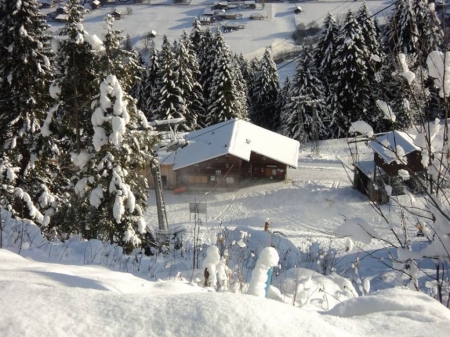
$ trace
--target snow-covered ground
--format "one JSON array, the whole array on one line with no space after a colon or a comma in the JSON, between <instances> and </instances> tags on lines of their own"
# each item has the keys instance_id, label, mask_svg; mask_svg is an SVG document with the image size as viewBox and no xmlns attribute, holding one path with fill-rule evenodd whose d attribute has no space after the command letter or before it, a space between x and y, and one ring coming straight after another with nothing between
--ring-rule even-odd
<instances>
[{"instance_id":1,"label":"snow-covered ground","mask_svg":"<svg viewBox=\"0 0 450 337\"><path fill-rule=\"evenodd\" d=\"M130 268L134 273L119 272L111 263L109 268L97 263L83 265L94 253L96 243L88 244L90 250L69 242L63 250L56 245L46 245L45 250L24 246L20 255L0 248L0 336L228 336L289 336L301 334L307 336L447 336L450 322L450 311L428 295L400 287L392 288L392 272L369 258L356 246L346 253L338 247L345 247L345 239L340 239L332 234L346 217L358 216L366 219L376 226L378 222L365 197L352 189L345 171L335 157L346 158L346 140L322 141L319 147L319 156L312 156L309 147L301 153L298 170L289 170L287 182L270 182L225 193L213 190L208 193L175 195L167 190L165 194L170 226L185 226L192 231L193 218L189 222L188 201L207 202L208 215L200 215L203 220L202 232L218 232L220 222L222 227L246 226L252 238L247 244L265 245L270 242L278 248L285 249L286 255L296 245L304 252L312 252L320 247L334 247L337 251L336 269L349 268L356 255L360 257L359 277L363 280L365 296L355 297L355 290L349 281L334 274L323 276L316 271L295 267L275 275L268 299L261 298L236 292L214 292L189 281L190 271L177 272L178 264L169 257L148 258L139 268ZM151 190L148 214L148 221L156 227L156 210ZM270 236L262 228L266 218L270 218L272 231L284 234L294 245L281 236ZM381 243L377 241L362 247L366 250L382 247ZM295 288L299 291L296 300L292 295ZM388 235L379 224L377 231ZM202 275L202 270L197 270L194 277ZM309 266L315 268L313 260Z\"/></svg>"},{"instance_id":2,"label":"snow-covered ground","mask_svg":"<svg viewBox=\"0 0 450 337\"><path fill-rule=\"evenodd\" d=\"M297 4L287 2L267 3L263 9L241 9L235 10L243 14L243 18L239 22L245 24L245 29L224 33L225 40L234 53L243 53L247 58L260 57L266 48L271 47L274 54L292 50L293 43L291 36L299 22L306 24L316 20L320 26L329 10L337 17L344 15L350 10L357 11L362 4L362 1L345 1L341 2L329 1L311 1ZM200 17L205 9L210 7L215 1L193 0L190 5L174 5L172 1L154 1L150 4L119 3L113 6L105 6L86 14L84 23L84 27L89 34L95 34L101 37L105 33L103 20L106 14L111 13L113 7L118 9L124 14L120 20L116 20L115 27L124 30L123 35L129 34L133 45L137 48L142 48L145 34L155 29L157 35L155 39L156 47L160 48L163 35L167 35L170 41L180 38L183 30L190 31L195 17ZM388 5L391 1L367 1L368 7L374 14ZM268 17L264 20L250 20L249 16L255 13L265 13ZM62 27L64 23L49 22L52 26L51 30L56 31ZM225 21L218 21L209 27L214 31L219 26L225 23ZM294 10L297 5L301 5L303 12L298 15L294 14ZM44 13L52 12L55 8L43 9ZM127 7L132 8L132 13L127 16ZM384 12L376 16L383 20Z\"/></svg>"},{"instance_id":3,"label":"snow-covered ground","mask_svg":"<svg viewBox=\"0 0 450 337\"><path fill-rule=\"evenodd\" d=\"M432 336L447 336L450 322L450 311L427 295L399 288L383 291L343 302L327 312L321 313L305 310L275 301L249 295L226 293L212 293L181 280L151 282L127 273L114 272L99 266L78 266L50 263L36 262L0 248L0 336L193 336L271 336L275 337L300 335L305 336Z\"/></svg>"}]
</instances>

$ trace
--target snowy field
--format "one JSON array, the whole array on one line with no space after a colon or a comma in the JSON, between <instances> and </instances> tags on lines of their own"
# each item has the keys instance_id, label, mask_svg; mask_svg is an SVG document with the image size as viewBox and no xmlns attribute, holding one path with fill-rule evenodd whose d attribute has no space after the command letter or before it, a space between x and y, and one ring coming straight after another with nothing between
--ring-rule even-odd
<instances>
[{"instance_id":1,"label":"snowy field","mask_svg":"<svg viewBox=\"0 0 450 337\"><path fill-rule=\"evenodd\" d=\"M350 10L357 11L362 4L362 1L347 1L343 2L327 1L300 2L303 12L297 16L293 11L297 4L291 3L267 3L264 8L235 10L243 14L243 18L239 22L245 24L245 29L224 33L225 40L233 52L242 53L248 58L262 55L266 47L272 47L273 54L291 50L293 43L291 36L299 22L306 24L316 20L320 26L329 10L337 17L344 15ZM104 33L104 25L103 21L106 14L111 13L113 7L125 13L120 20L115 21L115 27L124 30L124 35L129 34L133 45L139 49L143 47L144 36L150 31L155 30L157 34L155 39L156 47L160 48L163 35L167 35L170 41L180 38L184 29L190 32L194 18L202 16L203 11L212 5L214 1L193 0L190 5L173 5L171 1L156 1L148 4L120 3L114 6L108 6L92 11L85 16L84 27L89 34L95 34L101 37ZM367 1L368 8L374 13L389 5L391 1ZM267 20L249 20L250 14L263 13L267 15ZM52 30L56 31L62 27L64 23L49 22L52 26ZM214 31L227 21L218 21L209 27ZM132 14L126 16L126 7L132 8ZM376 16L382 20L386 14L383 12ZM55 9L43 9L45 14Z\"/></svg>"}]
</instances>

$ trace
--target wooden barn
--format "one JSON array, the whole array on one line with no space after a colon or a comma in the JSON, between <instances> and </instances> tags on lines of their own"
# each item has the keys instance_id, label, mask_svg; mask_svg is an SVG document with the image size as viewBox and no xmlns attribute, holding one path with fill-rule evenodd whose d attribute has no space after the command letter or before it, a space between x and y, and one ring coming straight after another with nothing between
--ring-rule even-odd
<instances>
[{"instance_id":1,"label":"wooden barn","mask_svg":"<svg viewBox=\"0 0 450 337\"><path fill-rule=\"evenodd\" d=\"M421 149L414 144L414 139L406 133L401 131L392 131L376 137L376 140L370 141L369 146L374 150L374 162L377 167L382 169L387 175L392 177L397 176L399 171L401 169L416 173L424 170L422 163ZM403 161L398 160L397 155L391 150L395 150L398 146L403 149L405 156Z\"/></svg>"},{"instance_id":2,"label":"wooden barn","mask_svg":"<svg viewBox=\"0 0 450 337\"><path fill-rule=\"evenodd\" d=\"M218 10L224 9L228 9L228 2L226 1L222 1L218 2L216 1L213 6L212 9L220 9Z\"/></svg>"},{"instance_id":3,"label":"wooden barn","mask_svg":"<svg viewBox=\"0 0 450 337\"><path fill-rule=\"evenodd\" d=\"M208 190L212 188L229 189L239 188L240 183L253 179L266 179L285 180L288 167L296 168L299 154L299 143L295 140L270 131L240 119L232 119L185 135L187 146L160 158L163 186L167 189ZM150 186L154 180L148 175Z\"/></svg>"},{"instance_id":4,"label":"wooden barn","mask_svg":"<svg viewBox=\"0 0 450 337\"><path fill-rule=\"evenodd\" d=\"M263 20L268 18L268 15L265 13L254 13L249 16L250 21L251 20Z\"/></svg>"},{"instance_id":5,"label":"wooden barn","mask_svg":"<svg viewBox=\"0 0 450 337\"><path fill-rule=\"evenodd\" d=\"M122 16L121 12L116 9L110 14L115 20L120 20L121 18L121 14Z\"/></svg>"},{"instance_id":6,"label":"wooden barn","mask_svg":"<svg viewBox=\"0 0 450 337\"><path fill-rule=\"evenodd\" d=\"M410 188L414 193L418 188L414 180L399 176L399 170L404 170L410 173L421 173L424 169L422 162L421 149L414 144L414 138L410 135L401 131L392 131L378 136L377 138L368 142L369 147L373 150L373 160L366 160L355 163L354 180L354 185L356 189L369 196L371 200L382 204L388 202L389 198L385 190L385 186L388 185L392 187L392 195L396 195L403 194L405 188ZM399 153L403 153L402 158L399 158Z\"/></svg>"}]
</instances>

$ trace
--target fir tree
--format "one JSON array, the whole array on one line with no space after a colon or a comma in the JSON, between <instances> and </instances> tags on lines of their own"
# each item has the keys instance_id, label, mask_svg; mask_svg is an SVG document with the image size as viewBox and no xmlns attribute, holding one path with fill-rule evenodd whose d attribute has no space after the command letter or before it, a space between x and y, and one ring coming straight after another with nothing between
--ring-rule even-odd
<instances>
[{"instance_id":1,"label":"fir tree","mask_svg":"<svg viewBox=\"0 0 450 337\"><path fill-rule=\"evenodd\" d=\"M369 10L365 2L364 2L357 13L356 18L357 22L359 23L364 41L367 66L371 73L370 76L374 76L381 66L382 50L380 43L380 39L372 14Z\"/></svg>"},{"instance_id":2,"label":"fir tree","mask_svg":"<svg viewBox=\"0 0 450 337\"><path fill-rule=\"evenodd\" d=\"M186 113L186 104L183 95L182 89L178 85L178 74L176 71L178 65L172 50L172 47L166 35L165 35L163 39L162 49L159 55L159 68L157 76L157 87L155 97L157 100L157 110L155 115L156 119L161 120L184 117Z\"/></svg>"},{"instance_id":3,"label":"fir tree","mask_svg":"<svg viewBox=\"0 0 450 337\"><path fill-rule=\"evenodd\" d=\"M182 90L182 94L186 104L185 122L180 126L186 131L191 131L198 128L198 118L204 116L204 110L203 93L202 88L198 81L200 77L200 74L198 61L190 39L186 32L184 32L178 45L178 49L175 56L177 63L177 67L175 71L177 74L177 86Z\"/></svg>"},{"instance_id":4,"label":"fir tree","mask_svg":"<svg viewBox=\"0 0 450 337\"><path fill-rule=\"evenodd\" d=\"M58 173L51 161L55 155L52 141L44 138L39 129L44 120L50 101L48 87L52 80L53 70L50 61L53 55L50 49L50 35L46 33L48 27L45 22L45 16L38 10L38 2L34 0L2 1L0 5L1 16L0 27L0 41L2 45L0 68L0 86L1 90L0 111L0 135L0 206L9 209L14 216L33 220L45 227L56 206L51 204L55 200L51 192L53 174Z\"/></svg>"},{"instance_id":5,"label":"fir tree","mask_svg":"<svg viewBox=\"0 0 450 337\"><path fill-rule=\"evenodd\" d=\"M148 120L152 120L156 119L155 115L157 108L157 96L156 98L157 89L159 66L158 51L152 47L150 54L148 62L139 85L138 94L136 98L138 100L137 104L138 108L144 112Z\"/></svg>"},{"instance_id":6,"label":"fir tree","mask_svg":"<svg viewBox=\"0 0 450 337\"><path fill-rule=\"evenodd\" d=\"M212 81L216 68L216 60L217 56L220 52L220 50L217 50L215 44L215 38L212 34L210 29L208 27L204 32L202 36L200 46L197 51L197 57L198 55L200 73L201 73L199 82L203 89L203 93L205 114L203 118L200 119L199 124L205 126L207 125L207 114L209 113L208 109L208 103L210 99Z\"/></svg>"},{"instance_id":7,"label":"fir tree","mask_svg":"<svg viewBox=\"0 0 450 337\"><path fill-rule=\"evenodd\" d=\"M292 85L289 76L287 76L281 89L279 99L278 105L280 106L280 125L277 132L286 136L285 132L290 130L285 130L285 125L286 117L291 114L292 90Z\"/></svg>"},{"instance_id":8,"label":"fir tree","mask_svg":"<svg viewBox=\"0 0 450 337\"><path fill-rule=\"evenodd\" d=\"M292 88L290 91L290 100L285 100L282 118L282 133L287 136L298 140L302 144L312 141L316 141L327 137L327 130L324 123L325 103L323 95L324 91L322 82L318 79L313 57L309 47L304 46L300 59L296 69L296 74L292 84Z\"/></svg>"},{"instance_id":9,"label":"fir tree","mask_svg":"<svg viewBox=\"0 0 450 337\"><path fill-rule=\"evenodd\" d=\"M214 63L215 65L215 71L213 76L211 85L206 118L206 125L211 125L237 117L241 117L240 105L239 103L240 97L237 89L235 75L236 68L233 63L230 51L224 41L219 29L215 36L216 59Z\"/></svg>"},{"instance_id":10,"label":"fir tree","mask_svg":"<svg viewBox=\"0 0 450 337\"><path fill-rule=\"evenodd\" d=\"M332 63L334 56L336 48L336 42L339 31L336 21L332 13L328 13L324 21L323 26L323 31L321 36L314 51L315 64L319 72L319 75L325 85L326 92L330 93L329 82L332 75Z\"/></svg>"},{"instance_id":11,"label":"fir tree","mask_svg":"<svg viewBox=\"0 0 450 337\"><path fill-rule=\"evenodd\" d=\"M190 32L190 37L194 51L197 53L201 50L203 31L201 26L201 22L199 21L197 17L195 17L192 26L191 34Z\"/></svg>"},{"instance_id":12,"label":"fir tree","mask_svg":"<svg viewBox=\"0 0 450 337\"><path fill-rule=\"evenodd\" d=\"M106 15L105 20L107 29L103 43L104 51L100 57L101 73L105 76L112 73L117 75L120 80L122 88L129 93L132 87L140 78L143 69L139 64L139 56L137 52L133 50L129 51L120 47L120 44L124 37L119 35L124 31L122 30L115 30L113 26L114 22L114 18L110 15Z\"/></svg>"},{"instance_id":13,"label":"fir tree","mask_svg":"<svg viewBox=\"0 0 450 337\"><path fill-rule=\"evenodd\" d=\"M56 119L66 154L74 152L80 153L89 134L87 127L90 122L90 102L98 85L99 56L104 50L103 44L94 36L90 36L82 27L84 8L75 0L70 0L66 6L67 14L67 20L65 26L61 29L59 45L57 49L56 62L56 79L51 88L51 95L58 101L60 105ZM67 163L68 168L71 165Z\"/></svg>"},{"instance_id":14,"label":"fir tree","mask_svg":"<svg viewBox=\"0 0 450 337\"><path fill-rule=\"evenodd\" d=\"M255 102L254 109L250 117L253 123L269 130L276 130L279 123L279 108L277 105L278 98L280 93L280 88L277 68L273 60L270 50L268 48L264 54L263 58L260 62L260 66L256 75L253 91L253 102Z\"/></svg>"},{"instance_id":15,"label":"fir tree","mask_svg":"<svg viewBox=\"0 0 450 337\"><path fill-rule=\"evenodd\" d=\"M235 69L234 71L236 88L237 89L238 97L237 117L241 119L248 120L250 119L248 101L249 103L249 97L248 93L247 82L244 77L241 70L241 64L234 56L232 64Z\"/></svg>"},{"instance_id":16,"label":"fir tree","mask_svg":"<svg viewBox=\"0 0 450 337\"><path fill-rule=\"evenodd\" d=\"M73 183L72 178L74 173L73 164L78 165L84 162L88 154L88 150L93 133L91 125L91 110L90 105L99 85L98 78L98 71L102 68L99 64L99 57L104 50L103 43L95 36L89 35L82 26L84 9L76 0L70 0L66 6L67 18L65 26L61 29L59 43L53 47L57 49L56 60L56 78L50 88L50 93L56 102L56 107L49 110L44 126L44 130L50 130L49 134L57 141L59 151L58 164L61 169L61 174L56 177L55 182L59 187L61 193L60 197L64 204L55 215L55 221L52 220L51 226L60 229L78 225L76 216L67 216L67 209L72 206L68 203L73 197Z\"/></svg>"},{"instance_id":17,"label":"fir tree","mask_svg":"<svg viewBox=\"0 0 450 337\"><path fill-rule=\"evenodd\" d=\"M337 138L341 137L346 133L352 122L362 119L366 120L368 108L371 107L372 100L370 82L368 79L368 67L366 61L366 49L365 42L360 27L353 14L350 10L347 15L336 42L337 47L334 59L332 63L332 75L330 82L332 93L329 98L328 107L330 114L332 136Z\"/></svg>"},{"instance_id":18,"label":"fir tree","mask_svg":"<svg viewBox=\"0 0 450 337\"><path fill-rule=\"evenodd\" d=\"M260 62L257 58L253 58L249 63L248 73L247 78L248 102L249 114L251 116L256 114L256 105L257 107L256 98L256 77L257 77L260 66Z\"/></svg>"},{"instance_id":19,"label":"fir tree","mask_svg":"<svg viewBox=\"0 0 450 337\"><path fill-rule=\"evenodd\" d=\"M72 216L78 220L73 225L65 228L69 234L81 233L87 239L93 238L118 244L129 249L141 244L142 236L146 231L146 224L143 217L145 213L148 187L144 178L140 174L151 159L150 152L150 147L153 143L149 135L147 121L143 113L136 109L133 99L123 91L118 79L110 74L100 85L100 96L92 104L93 111L91 117L93 136L90 140L91 144L86 150L88 158L79 168L75 185L75 194L71 199L70 205L65 209L66 215Z\"/></svg>"},{"instance_id":20,"label":"fir tree","mask_svg":"<svg viewBox=\"0 0 450 337\"><path fill-rule=\"evenodd\" d=\"M417 55L418 49L418 42L420 38L415 19L416 19L411 0L395 0L395 8L386 25L383 36L383 44L385 48L385 53L388 54L398 55L400 53Z\"/></svg>"}]
</instances>

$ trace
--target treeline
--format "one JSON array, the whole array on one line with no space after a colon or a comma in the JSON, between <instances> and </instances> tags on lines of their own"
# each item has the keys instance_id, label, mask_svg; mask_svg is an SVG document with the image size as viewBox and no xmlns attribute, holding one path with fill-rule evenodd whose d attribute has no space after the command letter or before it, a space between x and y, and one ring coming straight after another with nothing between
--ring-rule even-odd
<instances>
[{"instance_id":1,"label":"treeline","mask_svg":"<svg viewBox=\"0 0 450 337\"><path fill-rule=\"evenodd\" d=\"M232 118L246 119L260 126L296 139L303 143L313 140L343 137L352 122L363 119L377 131L408 127L417 120L439 116L443 102L423 67L427 54L443 46L443 35L435 12L422 0L398 0L386 27L381 30L364 3L356 14L349 11L342 25L338 26L331 12L326 18L317 45L304 45L299 56L295 76L280 86L277 68L268 49L261 58L248 61L241 55L233 54L226 44L220 30L201 29L200 22L194 19L192 31L183 33L179 40L170 42L165 36L160 51L152 45L144 64L137 52L124 50L122 32L114 29L112 17L106 16L106 35L103 40L85 31L82 24L84 10L76 0L70 0L67 5L67 22L57 36L51 37L36 0L0 1L0 64L0 205L15 217L35 221L49 238L65 239L79 233L85 239L96 238L130 248L141 245L147 234L144 218L148 189L139 174L151 160L152 148L157 141L149 121L185 117L184 132L198 129ZM397 117L395 122L386 119L375 102L381 99L391 106ZM411 71L422 75L424 87L412 90L408 75Z\"/></svg>"}]
</instances>

